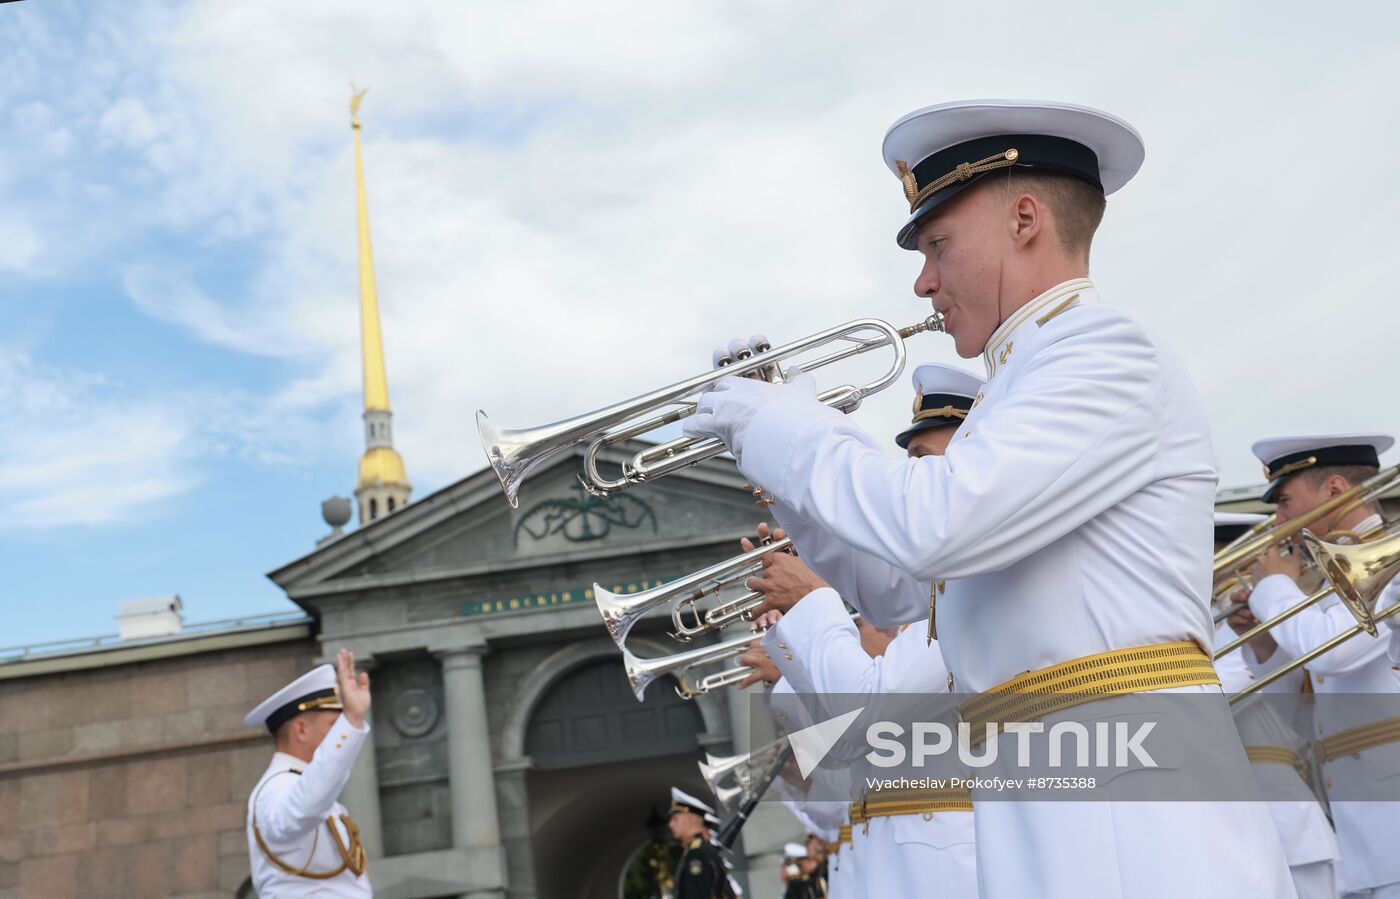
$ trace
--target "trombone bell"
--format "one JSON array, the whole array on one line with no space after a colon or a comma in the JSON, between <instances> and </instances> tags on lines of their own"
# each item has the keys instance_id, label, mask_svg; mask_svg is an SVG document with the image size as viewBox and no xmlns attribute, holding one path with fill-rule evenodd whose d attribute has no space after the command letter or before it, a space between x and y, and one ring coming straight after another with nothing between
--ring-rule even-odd
<instances>
[{"instance_id":1,"label":"trombone bell","mask_svg":"<svg viewBox=\"0 0 1400 899\"><path fill-rule=\"evenodd\" d=\"M1326 543L1310 531L1304 530L1300 536L1303 544L1347 608L1372 637L1378 634L1373 612L1378 598L1388 584L1400 571L1400 533L1369 543L1351 544Z\"/></svg>"}]
</instances>

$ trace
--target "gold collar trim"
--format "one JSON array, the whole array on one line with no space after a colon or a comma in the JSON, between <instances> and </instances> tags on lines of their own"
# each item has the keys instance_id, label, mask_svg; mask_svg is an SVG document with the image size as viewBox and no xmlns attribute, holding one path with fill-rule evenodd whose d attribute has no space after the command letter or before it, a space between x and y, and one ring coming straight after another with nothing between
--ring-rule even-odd
<instances>
[{"instance_id":1,"label":"gold collar trim","mask_svg":"<svg viewBox=\"0 0 1400 899\"><path fill-rule=\"evenodd\" d=\"M1067 305L1069 296L1074 293L1094 290L1094 284L1087 278L1077 278L1056 285L1016 310L994 333L988 342L983 354L989 380L994 377L998 369L1006 364L1011 356L1013 333L1022 325L1038 316L1052 304L1062 301ZM1056 314L1063 312L1065 308L1057 308L1052 311ZM1046 322L1055 315L1046 315Z\"/></svg>"}]
</instances>

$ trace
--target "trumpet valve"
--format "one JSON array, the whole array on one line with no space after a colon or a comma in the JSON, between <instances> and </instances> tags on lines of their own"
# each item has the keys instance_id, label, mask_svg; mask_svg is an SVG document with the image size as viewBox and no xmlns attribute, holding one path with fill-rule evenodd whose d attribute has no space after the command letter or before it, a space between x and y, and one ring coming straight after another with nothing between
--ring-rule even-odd
<instances>
[{"instance_id":1,"label":"trumpet valve","mask_svg":"<svg viewBox=\"0 0 1400 899\"><path fill-rule=\"evenodd\" d=\"M751 489L751 493L755 498L755 505L760 508L767 508L771 506L776 502L776 498L762 488L749 484L744 485Z\"/></svg>"}]
</instances>

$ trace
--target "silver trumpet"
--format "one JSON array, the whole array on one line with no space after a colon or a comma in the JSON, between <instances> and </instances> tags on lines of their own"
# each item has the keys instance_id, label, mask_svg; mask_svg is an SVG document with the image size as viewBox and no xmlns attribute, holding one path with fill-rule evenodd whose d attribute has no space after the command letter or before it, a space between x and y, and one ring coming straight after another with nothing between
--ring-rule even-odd
<instances>
[{"instance_id":1,"label":"silver trumpet","mask_svg":"<svg viewBox=\"0 0 1400 899\"><path fill-rule=\"evenodd\" d=\"M595 583L593 587L595 601L609 633L620 648L636 621L653 609L670 606L673 628L672 637L687 643L697 636L722 629L733 623L752 619L751 612L763 599L763 594L748 589L738 597L703 611L697 604L710 596L717 596L759 574L765 557L776 552L791 552L791 539L771 542L663 585L642 592L629 594L614 593Z\"/></svg>"},{"instance_id":2,"label":"silver trumpet","mask_svg":"<svg viewBox=\"0 0 1400 899\"><path fill-rule=\"evenodd\" d=\"M752 788L753 770L769 763L774 753L781 749L784 740L780 739L750 752L724 757L718 757L707 753L706 761L698 763L701 776L722 807L732 807L734 801L744 796ZM725 785L730 778L734 781L732 785Z\"/></svg>"},{"instance_id":3,"label":"silver trumpet","mask_svg":"<svg viewBox=\"0 0 1400 899\"><path fill-rule=\"evenodd\" d=\"M732 808L734 802L745 795L748 789L747 785L736 785L730 787L720 786L712 786L712 791L720 807L724 809Z\"/></svg>"},{"instance_id":4,"label":"silver trumpet","mask_svg":"<svg viewBox=\"0 0 1400 899\"><path fill-rule=\"evenodd\" d=\"M476 419L483 446L510 504L516 507L519 487L531 472L557 454L577 444L587 444L580 481L591 494L601 497L694 465L725 452L725 445L716 439L683 438L663 443L638 453L622 465L620 477L608 479L596 467L602 449L685 419L694 413L698 396L724 376L754 376L771 380L782 378L778 363L794 363L807 372L863 353L889 347L895 355L884 376L862 386L845 385L819 393L820 401L846 412L855 410L864 398L893 384L902 374L907 355L904 340L919 333L944 331L942 316L936 313L915 325L899 328L879 319L857 319L783 346L735 359L728 365L583 415L534 428L506 429L498 427L479 409ZM809 361L792 361L801 354L838 343L848 344Z\"/></svg>"},{"instance_id":5,"label":"silver trumpet","mask_svg":"<svg viewBox=\"0 0 1400 899\"><path fill-rule=\"evenodd\" d=\"M740 682L751 672L747 667L735 667L705 676L696 681L691 680L691 669L734 658L743 654L747 645L757 638L758 634L750 633L729 640L671 655L652 659L640 659L623 646L622 650L625 670L629 682L638 701L643 701L646 688L657 678L666 675L675 675L678 681L676 691L685 700Z\"/></svg>"},{"instance_id":6,"label":"silver trumpet","mask_svg":"<svg viewBox=\"0 0 1400 899\"><path fill-rule=\"evenodd\" d=\"M745 787L750 786L752 769L767 764L771 759L772 754L781 749L787 737L781 737L750 752L727 756L716 756L707 752L705 761L697 763L702 777L709 787L713 790L732 775L739 785Z\"/></svg>"}]
</instances>

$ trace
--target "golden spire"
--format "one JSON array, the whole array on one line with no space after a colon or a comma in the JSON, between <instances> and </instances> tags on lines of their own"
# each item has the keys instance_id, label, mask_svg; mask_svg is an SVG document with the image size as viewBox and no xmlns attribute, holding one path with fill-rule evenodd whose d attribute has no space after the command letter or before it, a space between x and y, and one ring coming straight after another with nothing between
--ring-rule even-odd
<instances>
[{"instance_id":1,"label":"golden spire","mask_svg":"<svg viewBox=\"0 0 1400 899\"><path fill-rule=\"evenodd\" d=\"M358 118L358 110L367 89L354 92L350 106L355 153L358 218L358 244L360 303L365 410L390 411L389 397L371 245L361 143L361 124Z\"/></svg>"},{"instance_id":2,"label":"golden spire","mask_svg":"<svg viewBox=\"0 0 1400 899\"><path fill-rule=\"evenodd\" d=\"M371 246L358 109L367 90L354 91L350 105L355 151L358 222L358 243L362 353L364 372L364 413L367 447L361 459L355 493L359 502L360 522L364 524L397 510L409 501L411 490L402 459L392 444L392 420Z\"/></svg>"}]
</instances>

